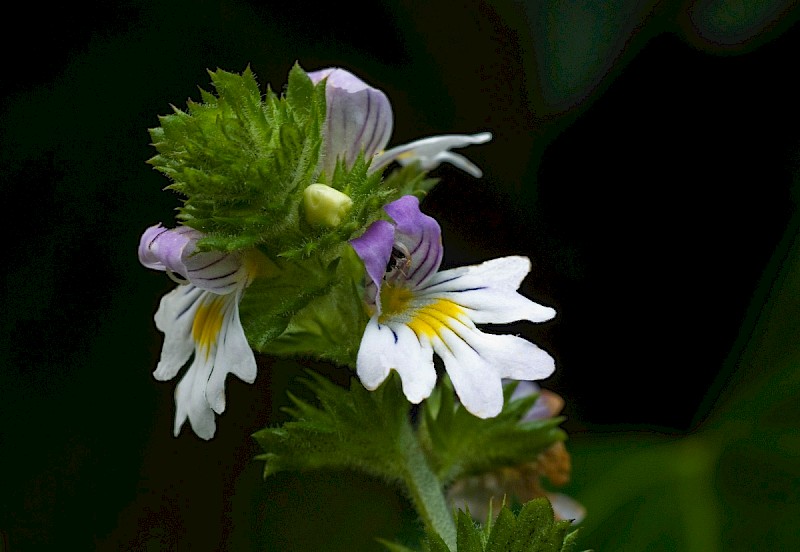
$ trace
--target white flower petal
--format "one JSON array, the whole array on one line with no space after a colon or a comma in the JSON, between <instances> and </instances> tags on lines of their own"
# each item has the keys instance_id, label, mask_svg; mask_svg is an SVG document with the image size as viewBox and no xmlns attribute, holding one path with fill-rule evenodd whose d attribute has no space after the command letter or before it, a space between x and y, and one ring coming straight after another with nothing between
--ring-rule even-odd
<instances>
[{"instance_id":1,"label":"white flower petal","mask_svg":"<svg viewBox=\"0 0 800 552\"><path fill-rule=\"evenodd\" d=\"M488 142L492 137L491 133L485 132L472 135L443 135L424 138L410 143L395 147L375 156L369 171L374 171L395 161L403 165L419 161L422 170L430 170L436 167L441 163L447 161L477 177L482 174L480 169L460 155L449 152L450 149Z\"/></svg>"},{"instance_id":2,"label":"white flower petal","mask_svg":"<svg viewBox=\"0 0 800 552\"><path fill-rule=\"evenodd\" d=\"M540 380L550 376L555 368L555 361L548 353L529 341L516 336L504 334L500 335L487 334L476 329L469 331L465 331L460 334L465 341L476 350L480 357L486 361L500 377L518 380Z\"/></svg>"},{"instance_id":3,"label":"white flower petal","mask_svg":"<svg viewBox=\"0 0 800 552\"><path fill-rule=\"evenodd\" d=\"M445 151L434 156L428 163L431 167L435 167L445 162L449 163L469 174L475 178L481 178L483 175L482 170L476 165L470 161L464 156L455 152ZM404 164L402 160L400 164Z\"/></svg>"},{"instance_id":4,"label":"white flower petal","mask_svg":"<svg viewBox=\"0 0 800 552\"><path fill-rule=\"evenodd\" d=\"M154 375L155 379L164 380L173 378L194 353L194 359L175 390L176 413L174 430L176 437L187 418L197 435L204 439L213 437L215 429L214 412L221 413L225 410L224 386L227 374L231 373L251 384L256 376L256 362L252 351L249 347L239 317L238 305L243 288L234 294L220 295L188 285L183 285L164 296L155 318L157 327L166 334L161 359Z\"/></svg>"},{"instance_id":5,"label":"white flower petal","mask_svg":"<svg viewBox=\"0 0 800 552\"><path fill-rule=\"evenodd\" d=\"M401 324L384 325L379 323L376 318L372 318L368 324L363 336L357 358L357 373L365 387L370 390L376 389L387 377L391 369L397 370L401 378L404 393L410 402L418 403L429 396L435 384L436 376L433 362L431 345L423 338L422 343L410 328Z\"/></svg>"},{"instance_id":6,"label":"white flower petal","mask_svg":"<svg viewBox=\"0 0 800 552\"><path fill-rule=\"evenodd\" d=\"M239 316L238 303L240 294L226 296L225 316L217 340L213 369L207 383L205 394L207 402L216 413L221 414L225 408L225 380L228 373L232 373L240 379L248 383L252 383L256 379L257 367L254 355L247 341Z\"/></svg>"},{"instance_id":7,"label":"white flower petal","mask_svg":"<svg viewBox=\"0 0 800 552\"><path fill-rule=\"evenodd\" d=\"M478 265L448 270L439 273L426 285L420 291L427 295L447 299L469 310L469 317L476 323L505 323L523 320L542 322L552 319L555 315L555 310L529 300L516 291L530 268L529 259L522 257L506 257L488 261Z\"/></svg>"},{"instance_id":8,"label":"white flower petal","mask_svg":"<svg viewBox=\"0 0 800 552\"><path fill-rule=\"evenodd\" d=\"M433 338L433 349L443 359L447 373L461 402L468 411L479 418L488 418L496 416L502 409L504 399L501 378L494 365L466 342L463 338L446 328L442 328L438 333L441 339ZM471 331L463 327L463 332Z\"/></svg>"},{"instance_id":9,"label":"white flower petal","mask_svg":"<svg viewBox=\"0 0 800 552\"><path fill-rule=\"evenodd\" d=\"M542 322L552 319L555 315L555 310L532 301L516 292L498 291L488 288L481 290L472 290L461 292L450 292L439 294L437 296L451 301L466 309L468 315L473 322L477 324L493 323L498 324L526 320L533 322Z\"/></svg>"},{"instance_id":10,"label":"white flower petal","mask_svg":"<svg viewBox=\"0 0 800 552\"><path fill-rule=\"evenodd\" d=\"M504 289L516 291L525 277L530 272L531 266L530 260L526 257L518 256L507 256L486 261L478 265L474 265L441 271L425 285L423 289L437 292L489 286L495 289Z\"/></svg>"},{"instance_id":11,"label":"white flower petal","mask_svg":"<svg viewBox=\"0 0 800 552\"><path fill-rule=\"evenodd\" d=\"M384 362L384 353L386 349L394 345L394 335L389 327L380 324L373 317L368 323L362 338L357 356L357 374L363 385L369 390L374 390L385 380L389 373L391 366Z\"/></svg>"},{"instance_id":12,"label":"white flower petal","mask_svg":"<svg viewBox=\"0 0 800 552\"><path fill-rule=\"evenodd\" d=\"M429 397L435 385L436 379L436 372L434 367L432 346L426 338L419 339L410 328L401 324L392 326L398 337L397 345L392 349L391 353L396 355L393 367L401 377L404 394L410 402L417 404Z\"/></svg>"},{"instance_id":13,"label":"white flower petal","mask_svg":"<svg viewBox=\"0 0 800 552\"><path fill-rule=\"evenodd\" d=\"M162 381L172 379L189 359L194 349L194 342L192 338L192 327L195 315L200 302L199 300L205 292L190 285L177 287L162 298L159 308L154 317L157 328L165 334L160 361L154 373L155 379Z\"/></svg>"},{"instance_id":14,"label":"white flower petal","mask_svg":"<svg viewBox=\"0 0 800 552\"><path fill-rule=\"evenodd\" d=\"M215 415L205 397L206 386L213 367L213 359L196 354L193 362L189 369L176 387L175 393L176 413L174 429L174 435L178 437L182 424L188 419L193 430L198 436L206 440L211 439L215 432Z\"/></svg>"}]
</instances>

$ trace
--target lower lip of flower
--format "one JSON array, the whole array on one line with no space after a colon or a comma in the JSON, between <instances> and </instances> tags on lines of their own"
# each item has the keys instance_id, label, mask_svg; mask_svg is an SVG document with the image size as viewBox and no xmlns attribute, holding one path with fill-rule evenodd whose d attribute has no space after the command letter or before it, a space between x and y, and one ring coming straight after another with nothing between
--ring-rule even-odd
<instances>
[{"instance_id":1,"label":"lower lip of flower","mask_svg":"<svg viewBox=\"0 0 800 552\"><path fill-rule=\"evenodd\" d=\"M461 319L465 314L463 308L448 299L435 299L431 301L414 301L414 295L411 289L404 286L395 286L385 283L381 288L381 314L379 318L379 323L385 323L392 320L404 322L419 337L424 335L429 338L440 335L443 329L454 331L453 322Z\"/></svg>"},{"instance_id":2,"label":"lower lip of flower","mask_svg":"<svg viewBox=\"0 0 800 552\"><path fill-rule=\"evenodd\" d=\"M207 358L210 353L211 348L215 344L223 322L223 318L224 296L214 296L209 299L202 302L198 308L195 316L192 328L192 335L195 342L200 349L204 350Z\"/></svg>"}]
</instances>

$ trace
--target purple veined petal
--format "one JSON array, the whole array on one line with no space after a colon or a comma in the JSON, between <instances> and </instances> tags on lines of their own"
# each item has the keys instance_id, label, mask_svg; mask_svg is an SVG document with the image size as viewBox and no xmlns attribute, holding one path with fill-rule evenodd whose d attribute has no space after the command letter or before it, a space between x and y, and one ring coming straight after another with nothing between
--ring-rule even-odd
<instances>
[{"instance_id":1,"label":"purple veined petal","mask_svg":"<svg viewBox=\"0 0 800 552\"><path fill-rule=\"evenodd\" d=\"M169 271L182 277L198 288L220 295L231 293L245 284L247 280L247 273L240 253L225 253L216 251L196 252L197 241L202 238L204 234L183 225L171 230L158 225L148 228L142 235L139 246L139 260L145 266L152 269Z\"/></svg>"},{"instance_id":2,"label":"purple veined petal","mask_svg":"<svg viewBox=\"0 0 800 552\"><path fill-rule=\"evenodd\" d=\"M379 299L381 283L385 274L391 255L395 237L395 229L388 221L378 220L369 226L363 235L350 241L352 247L364 263L369 278L375 285L375 294L374 299L380 312L380 303Z\"/></svg>"},{"instance_id":3,"label":"purple veined petal","mask_svg":"<svg viewBox=\"0 0 800 552\"><path fill-rule=\"evenodd\" d=\"M491 133L485 132L471 135L444 135L425 138L406 144L395 147L376 156L369 171L376 171L395 161L403 165L419 161L422 170L431 170L444 162L448 162L477 178L482 177L482 171L475 165L463 156L449 151L450 149L488 142L492 137Z\"/></svg>"},{"instance_id":4,"label":"purple veined petal","mask_svg":"<svg viewBox=\"0 0 800 552\"><path fill-rule=\"evenodd\" d=\"M347 166L352 166L363 148L365 158L369 159L384 149L391 135L393 124L393 116L390 102L383 92L370 86L348 71L338 68L328 68L307 74L315 84L326 78L326 96L327 110L324 134L325 146L325 155L322 168L328 176L332 175L338 158L343 158Z\"/></svg>"},{"instance_id":5,"label":"purple veined petal","mask_svg":"<svg viewBox=\"0 0 800 552\"><path fill-rule=\"evenodd\" d=\"M441 240L441 230L439 224L431 217L422 213L419 208L419 200L414 196L408 195L388 204L383 208L396 223L395 242L402 244L401 250L404 255L408 255L408 265L399 277L410 283L414 288L424 285L426 281L435 275L441 263L443 252Z\"/></svg>"},{"instance_id":6,"label":"purple veined petal","mask_svg":"<svg viewBox=\"0 0 800 552\"><path fill-rule=\"evenodd\" d=\"M145 267L157 270L169 270L186 278L186 268L183 261L185 255L193 252L197 241L203 236L200 232L185 226L181 226L174 229L165 228L160 223L145 230L140 240L138 251L140 261Z\"/></svg>"},{"instance_id":7,"label":"purple veined petal","mask_svg":"<svg viewBox=\"0 0 800 552\"><path fill-rule=\"evenodd\" d=\"M196 253L187 257L184 262L187 271L186 276L191 283L200 288L219 295L226 295L244 287L248 279L246 268L240 252L226 253L214 251Z\"/></svg>"}]
</instances>

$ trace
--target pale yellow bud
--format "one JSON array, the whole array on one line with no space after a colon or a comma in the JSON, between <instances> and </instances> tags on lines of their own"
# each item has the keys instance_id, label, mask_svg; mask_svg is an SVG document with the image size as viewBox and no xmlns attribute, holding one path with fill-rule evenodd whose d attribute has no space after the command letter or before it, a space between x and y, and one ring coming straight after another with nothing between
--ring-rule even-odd
<instances>
[{"instance_id":1,"label":"pale yellow bud","mask_svg":"<svg viewBox=\"0 0 800 552\"><path fill-rule=\"evenodd\" d=\"M353 202L349 196L329 186L322 184L312 184L304 190L304 209L307 222L312 225L322 225L330 227L338 226L351 207Z\"/></svg>"}]
</instances>

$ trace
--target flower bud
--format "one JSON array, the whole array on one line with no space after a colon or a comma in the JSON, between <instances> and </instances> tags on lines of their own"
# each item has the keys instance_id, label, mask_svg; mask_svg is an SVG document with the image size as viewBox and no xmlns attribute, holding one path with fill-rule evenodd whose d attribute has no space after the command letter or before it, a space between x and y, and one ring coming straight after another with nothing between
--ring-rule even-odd
<instances>
[{"instance_id":1,"label":"flower bud","mask_svg":"<svg viewBox=\"0 0 800 552\"><path fill-rule=\"evenodd\" d=\"M332 228L338 226L351 208L353 201L349 196L329 186L322 184L312 184L304 190L304 202L305 216L308 223L315 226L320 225L327 226Z\"/></svg>"}]
</instances>

